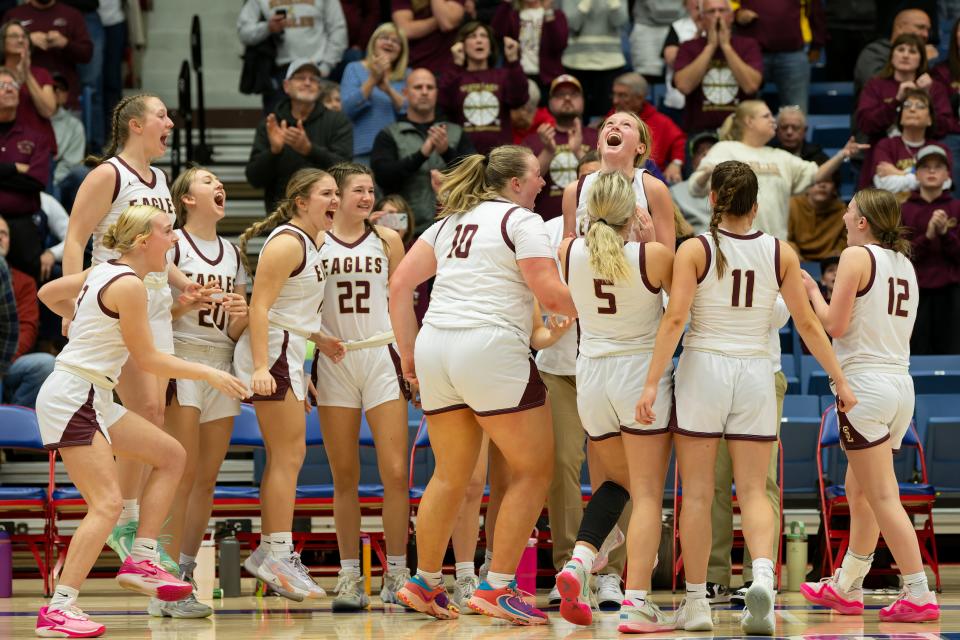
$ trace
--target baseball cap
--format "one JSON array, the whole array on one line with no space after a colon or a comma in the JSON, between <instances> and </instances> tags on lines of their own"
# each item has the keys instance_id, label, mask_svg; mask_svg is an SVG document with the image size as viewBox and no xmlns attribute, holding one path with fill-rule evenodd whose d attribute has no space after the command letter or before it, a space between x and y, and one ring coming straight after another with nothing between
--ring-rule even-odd
<instances>
[{"instance_id":1,"label":"baseball cap","mask_svg":"<svg viewBox=\"0 0 960 640\"><path fill-rule=\"evenodd\" d=\"M582 93L583 90L580 81L572 75L568 74L561 74L552 81L550 87L550 95L552 96L555 90L562 85L571 85L576 87L576 89Z\"/></svg>"},{"instance_id":2,"label":"baseball cap","mask_svg":"<svg viewBox=\"0 0 960 640\"><path fill-rule=\"evenodd\" d=\"M941 146L934 144L930 144L921 148L917 154L916 159L916 164L920 165L923 160L930 157L939 155L948 167L951 166L951 161L948 152Z\"/></svg>"},{"instance_id":3,"label":"baseball cap","mask_svg":"<svg viewBox=\"0 0 960 640\"><path fill-rule=\"evenodd\" d=\"M318 76L322 75L319 66L312 60L308 58L300 58L292 61L289 66L285 78L286 80L290 80L293 75L305 67L311 67L316 70Z\"/></svg>"}]
</instances>

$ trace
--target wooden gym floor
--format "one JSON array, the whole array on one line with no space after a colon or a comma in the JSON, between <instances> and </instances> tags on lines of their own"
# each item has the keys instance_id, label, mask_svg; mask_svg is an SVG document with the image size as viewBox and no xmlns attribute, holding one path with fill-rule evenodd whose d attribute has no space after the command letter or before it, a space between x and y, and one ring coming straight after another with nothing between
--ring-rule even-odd
<instances>
[{"instance_id":1,"label":"wooden gym floor","mask_svg":"<svg viewBox=\"0 0 960 640\"><path fill-rule=\"evenodd\" d=\"M289 640L320 638L343 640L407 639L412 640L476 640L605 639L618 637L616 613L597 613L593 626L579 629L561 619L556 607L548 608L551 624L541 627L516 627L481 616L463 616L457 621L441 622L392 606L385 610L378 598L379 580L375 578L371 610L349 614L331 614L328 599L315 603L294 603L275 596L260 598L249 596L211 601L216 613L210 619L180 620L153 618L145 613L146 598L121 590L112 579L88 580L78 604L96 620L107 626L106 639L203 640L226 638L233 640ZM777 636L785 638L871 638L887 640L933 640L937 638L960 640L960 567L943 567L944 591L939 597L943 616L938 623L910 624L879 624L876 610L894 600L895 592L869 594L866 599L867 612L861 617L841 616L807 604L797 592L778 595ZM0 639L33 637L36 610L45 603L38 580L17 580L14 584L15 598L0 599ZM714 606L715 638L739 637L739 609L728 605ZM679 604L680 595L657 591L652 598L668 613ZM712 637L708 634L670 633L651 637ZM244 594L253 592L253 580L243 579ZM321 584L331 591L333 579L322 579ZM545 605L546 592L540 592L540 602Z\"/></svg>"}]
</instances>

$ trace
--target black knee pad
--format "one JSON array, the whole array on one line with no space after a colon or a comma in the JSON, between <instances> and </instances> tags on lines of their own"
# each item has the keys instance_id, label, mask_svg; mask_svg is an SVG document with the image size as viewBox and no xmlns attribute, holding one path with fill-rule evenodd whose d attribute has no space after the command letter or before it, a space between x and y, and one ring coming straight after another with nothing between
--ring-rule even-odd
<instances>
[{"instance_id":1,"label":"black knee pad","mask_svg":"<svg viewBox=\"0 0 960 640\"><path fill-rule=\"evenodd\" d=\"M589 543L598 549L617 523L625 506L630 498L629 492L618 484L611 481L605 481L594 493L585 510L579 531L577 536L577 540Z\"/></svg>"}]
</instances>

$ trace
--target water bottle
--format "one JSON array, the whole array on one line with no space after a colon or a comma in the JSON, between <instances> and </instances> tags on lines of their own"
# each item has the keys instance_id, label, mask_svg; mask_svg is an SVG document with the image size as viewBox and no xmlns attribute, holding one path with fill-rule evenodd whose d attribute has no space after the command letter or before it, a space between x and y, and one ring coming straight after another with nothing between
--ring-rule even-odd
<instances>
[{"instance_id":1,"label":"water bottle","mask_svg":"<svg viewBox=\"0 0 960 640\"><path fill-rule=\"evenodd\" d=\"M526 592L535 596L536 592L537 560L537 546L538 542L536 529L532 537L529 538L518 565L516 577L517 585L521 590Z\"/></svg>"},{"instance_id":2,"label":"water bottle","mask_svg":"<svg viewBox=\"0 0 960 640\"><path fill-rule=\"evenodd\" d=\"M194 574L194 578L197 584L197 598L201 600L211 600L213 596L213 592L215 575L215 555L214 542L211 540L203 540L196 559L197 564Z\"/></svg>"},{"instance_id":3,"label":"water bottle","mask_svg":"<svg viewBox=\"0 0 960 640\"><path fill-rule=\"evenodd\" d=\"M222 592L222 597L237 597L241 596L240 547L238 540L233 536L227 536L220 541L219 561L219 581Z\"/></svg>"},{"instance_id":4,"label":"water bottle","mask_svg":"<svg viewBox=\"0 0 960 640\"><path fill-rule=\"evenodd\" d=\"M0 529L0 598L8 598L12 597L12 574L13 570L12 557L12 546L9 533L5 530Z\"/></svg>"},{"instance_id":5,"label":"water bottle","mask_svg":"<svg viewBox=\"0 0 960 640\"><path fill-rule=\"evenodd\" d=\"M803 523L798 521L794 521L789 524L789 531L786 535L787 541L787 591L799 591L807 573L808 545Z\"/></svg>"}]
</instances>

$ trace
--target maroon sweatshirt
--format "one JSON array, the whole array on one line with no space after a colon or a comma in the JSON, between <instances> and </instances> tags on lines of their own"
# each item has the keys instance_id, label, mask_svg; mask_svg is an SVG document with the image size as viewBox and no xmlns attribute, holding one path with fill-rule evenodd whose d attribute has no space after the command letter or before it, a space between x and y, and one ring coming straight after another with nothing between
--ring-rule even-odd
<instances>
[{"instance_id":1,"label":"maroon sweatshirt","mask_svg":"<svg viewBox=\"0 0 960 640\"><path fill-rule=\"evenodd\" d=\"M933 79L941 85L949 97L952 109L952 113L957 113L957 108L960 107L960 79L954 79L951 74L949 63L945 61L936 65L930 70L930 74ZM956 133L960 132L960 122L955 118L953 122L953 127L950 133Z\"/></svg>"},{"instance_id":2,"label":"maroon sweatshirt","mask_svg":"<svg viewBox=\"0 0 960 640\"><path fill-rule=\"evenodd\" d=\"M463 67L455 66L441 76L439 86L439 102L445 113L455 122L461 125L472 141L478 153L485 154L494 147L512 143L510 110L525 105L529 98L527 79L518 61L500 68L477 71L466 71Z\"/></svg>"},{"instance_id":3,"label":"maroon sweatshirt","mask_svg":"<svg viewBox=\"0 0 960 640\"><path fill-rule=\"evenodd\" d=\"M25 123L15 120L5 132L0 133L0 185L0 211L4 217L20 217L34 214L40 210L40 193L47 183L50 171L52 151L48 134L44 131L28 127ZM19 174L15 167L16 163L26 164L29 168L26 174Z\"/></svg>"},{"instance_id":4,"label":"maroon sweatshirt","mask_svg":"<svg viewBox=\"0 0 960 640\"><path fill-rule=\"evenodd\" d=\"M435 74L440 74L449 70L453 65L450 49L455 43L457 29L447 32L443 32L438 29L421 38L409 39L409 59L408 66L412 69L423 67L429 69ZM432 10L428 1L423 8L412 13L415 20L421 20L433 17ZM392 11L408 10L412 11L411 0L392 0ZM464 4L464 0L456 0L459 4Z\"/></svg>"},{"instance_id":5,"label":"maroon sweatshirt","mask_svg":"<svg viewBox=\"0 0 960 640\"><path fill-rule=\"evenodd\" d=\"M956 226L943 235L937 235L932 241L926 237L927 225L935 210L943 209L949 217L960 222L960 200L955 200L949 192L945 192L938 198L931 202L924 201L919 192L915 190L901 207L902 223L912 231L911 239L913 250L912 260L915 267L918 283L921 288L933 289L960 283L960 227Z\"/></svg>"},{"instance_id":6,"label":"maroon sweatshirt","mask_svg":"<svg viewBox=\"0 0 960 640\"><path fill-rule=\"evenodd\" d=\"M754 38L759 42L764 53L802 51L804 44L801 28L801 0L741 0L741 9L748 9L757 13L758 17L746 26L737 26L737 34ZM821 1L807 2L806 11L812 34L811 48L822 49L826 42L826 25Z\"/></svg>"},{"instance_id":7,"label":"maroon sweatshirt","mask_svg":"<svg viewBox=\"0 0 960 640\"><path fill-rule=\"evenodd\" d=\"M539 52L539 78L541 85L549 85L555 77L564 73L561 61L561 57L567 45L569 29L565 13L555 8L553 20L545 20L542 27ZM497 8L491 22L491 27L498 36L519 40L520 24L520 18L519 11L509 2L501 2Z\"/></svg>"},{"instance_id":8,"label":"maroon sweatshirt","mask_svg":"<svg viewBox=\"0 0 960 640\"><path fill-rule=\"evenodd\" d=\"M876 167L882 162L887 162L902 170L914 173L916 164L916 154L925 146L932 144L944 148L946 155L950 157L949 151L939 143L926 139L922 145L914 147L908 146L903 140L901 136L882 138L873 149L871 166L864 165L864 173L867 177L868 182L865 186L872 186L874 176L876 172Z\"/></svg>"},{"instance_id":9,"label":"maroon sweatshirt","mask_svg":"<svg viewBox=\"0 0 960 640\"><path fill-rule=\"evenodd\" d=\"M4 16L3 21L14 19L21 21L28 32L41 32L58 31L64 35L68 42L64 48L43 50L36 47L32 47L31 58L33 63L53 73L61 73L66 79L70 89L69 108L74 109L80 108L78 98L80 86L76 65L89 62L93 52L93 44L89 36L83 14L71 7L60 3L54 3L50 8L41 9L25 4L10 9Z\"/></svg>"},{"instance_id":10,"label":"maroon sweatshirt","mask_svg":"<svg viewBox=\"0 0 960 640\"><path fill-rule=\"evenodd\" d=\"M365 53L370 38L380 22L380 0L340 0L341 7L344 15L348 34L348 47L357 48Z\"/></svg>"},{"instance_id":11,"label":"maroon sweatshirt","mask_svg":"<svg viewBox=\"0 0 960 640\"><path fill-rule=\"evenodd\" d=\"M555 137L557 149L549 170L543 177L546 183L536 199L535 210L545 221L562 215L562 201L563 191L566 185L577 180L577 170L578 160L568 145L569 133L557 131ZM582 131L582 140L581 149L584 153L596 148L598 140L598 130L586 126ZM535 131L524 139L523 144L532 150L535 155L539 155L544 145Z\"/></svg>"}]
</instances>

